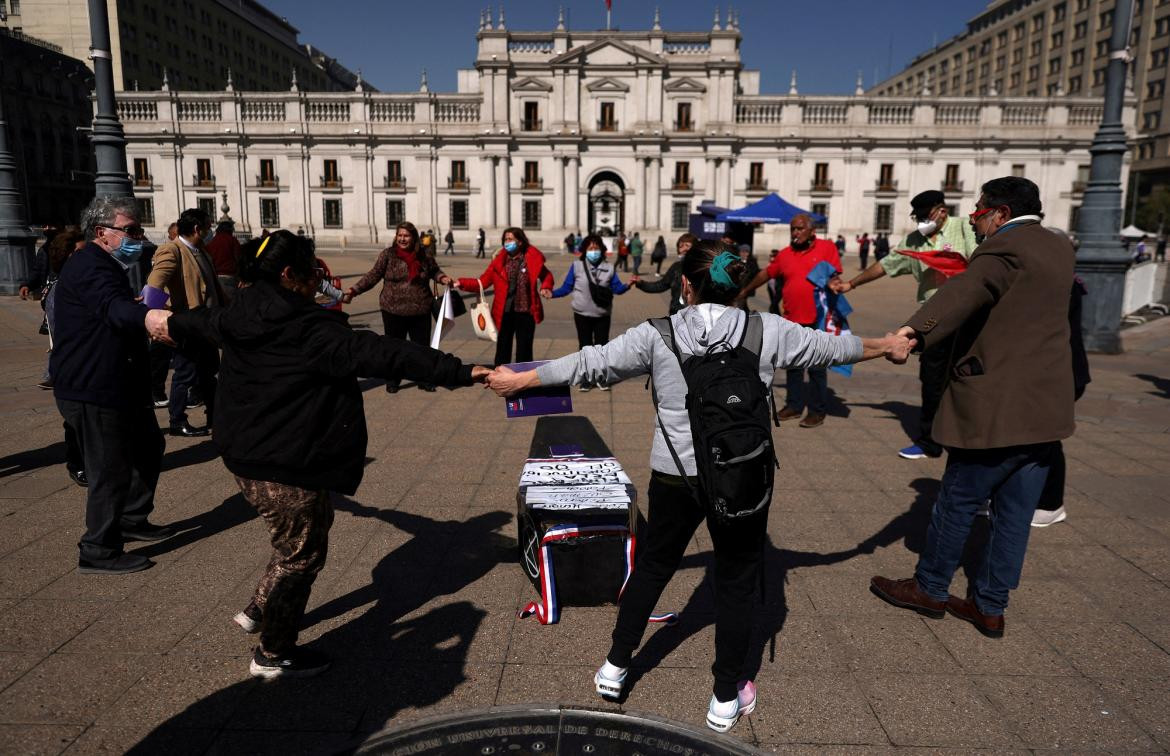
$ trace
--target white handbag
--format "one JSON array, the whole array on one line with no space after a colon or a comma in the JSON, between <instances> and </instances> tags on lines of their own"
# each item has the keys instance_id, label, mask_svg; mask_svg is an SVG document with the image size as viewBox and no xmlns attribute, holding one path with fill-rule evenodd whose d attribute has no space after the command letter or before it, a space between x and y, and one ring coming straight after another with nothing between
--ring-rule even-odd
<instances>
[{"instance_id":1,"label":"white handbag","mask_svg":"<svg viewBox=\"0 0 1170 756\"><path fill-rule=\"evenodd\" d=\"M477 302L471 309L471 321L477 338L493 342L497 341L498 335L496 326L492 317L491 305L485 298L482 282L479 282L479 297Z\"/></svg>"}]
</instances>

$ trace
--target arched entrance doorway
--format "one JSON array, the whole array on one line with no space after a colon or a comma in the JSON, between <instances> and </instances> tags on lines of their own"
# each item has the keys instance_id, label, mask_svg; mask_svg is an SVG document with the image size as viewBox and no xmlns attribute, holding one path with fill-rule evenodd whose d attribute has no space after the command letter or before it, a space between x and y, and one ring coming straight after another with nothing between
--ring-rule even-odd
<instances>
[{"instance_id":1,"label":"arched entrance doorway","mask_svg":"<svg viewBox=\"0 0 1170 756\"><path fill-rule=\"evenodd\" d=\"M612 237L624 229L625 217L625 187L622 178L613 171L601 171L592 178L589 185L588 204L588 233L596 233L604 237Z\"/></svg>"}]
</instances>

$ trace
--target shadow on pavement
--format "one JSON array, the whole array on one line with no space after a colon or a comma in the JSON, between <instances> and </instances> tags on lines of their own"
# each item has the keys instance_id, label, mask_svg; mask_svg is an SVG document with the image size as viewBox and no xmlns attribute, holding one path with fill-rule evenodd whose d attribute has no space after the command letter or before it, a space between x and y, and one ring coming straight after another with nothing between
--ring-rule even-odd
<instances>
[{"instance_id":1,"label":"shadow on pavement","mask_svg":"<svg viewBox=\"0 0 1170 756\"><path fill-rule=\"evenodd\" d=\"M829 553L804 552L778 548L769 537L765 543L763 601L758 616L757 632L744 669L747 679L755 679L763 663L766 650L770 661L774 663L776 639L786 621L788 610L785 592L788 571L793 568L826 566L846 561L862 554L872 554L876 548L889 547L901 541L910 552L919 553L924 543L926 529L939 486L937 479L919 478L910 485L918 493L911 507L853 548ZM689 638L715 621L711 578L714 564L711 551L685 557L679 569L703 565L707 574L680 611L678 624L659 629L642 646L633 658L622 702L642 676L662 662Z\"/></svg>"},{"instance_id":2,"label":"shadow on pavement","mask_svg":"<svg viewBox=\"0 0 1170 756\"><path fill-rule=\"evenodd\" d=\"M218 448L210 438L206 439L198 443L166 453L163 457L160 470L164 472L189 466L206 463L219 457Z\"/></svg>"},{"instance_id":3,"label":"shadow on pavement","mask_svg":"<svg viewBox=\"0 0 1170 756\"><path fill-rule=\"evenodd\" d=\"M1151 383L1154 390L1146 392L1157 397L1162 398L1170 399L1170 379L1147 374L1135 374L1134 377Z\"/></svg>"},{"instance_id":4,"label":"shadow on pavement","mask_svg":"<svg viewBox=\"0 0 1170 756\"><path fill-rule=\"evenodd\" d=\"M263 733L236 733L235 729L280 731L285 747L295 742L295 750L305 752L333 752L350 739L376 732L404 708L429 706L451 695L467 678L465 666L469 649L487 613L467 600L452 602L404 619L436 598L460 591L484 576L499 563L515 561L515 540L494 532L511 521L512 515L502 511L483 513L465 520L437 520L404 512L375 509L346 498L334 497L335 508L359 517L373 517L395 526L411 536L377 562L368 584L308 612L303 626L328 622L367 605L366 612L328 631L309 645L331 656L334 666L318 678L279 680L267 684L248 678L203 698L157 727L128 752L134 754L206 752L212 738L223 737L218 749L227 752L258 752L280 747L273 743L265 745Z\"/></svg>"},{"instance_id":5,"label":"shadow on pavement","mask_svg":"<svg viewBox=\"0 0 1170 756\"><path fill-rule=\"evenodd\" d=\"M919 428L920 406L912 405L899 401L888 401L880 403L854 403L853 406L870 408L887 411L898 420L907 438L912 439L918 439L920 430Z\"/></svg>"},{"instance_id":6,"label":"shadow on pavement","mask_svg":"<svg viewBox=\"0 0 1170 756\"><path fill-rule=\"evenodd\" d=\"M213 509L189 518L165 524L175 528L180 532L171 538L135 549L134 553L142 556L155 557L181 548L195 542L218 534L257 517L257 513L247 502L243 494L235 494Z\"/></svg>"},{"instance_id":7,"label":"shadow on pavement","mask_svg":"<svg viewBox=\"0 0 1170 756\"><path fill-rule=\"evenodd\" d=\"M41 448L24 451L0 458L0 478L59 464L64 464L66 460L65 455L66 450L64 441L59 441Z\"/></svg>"}]
</instances>

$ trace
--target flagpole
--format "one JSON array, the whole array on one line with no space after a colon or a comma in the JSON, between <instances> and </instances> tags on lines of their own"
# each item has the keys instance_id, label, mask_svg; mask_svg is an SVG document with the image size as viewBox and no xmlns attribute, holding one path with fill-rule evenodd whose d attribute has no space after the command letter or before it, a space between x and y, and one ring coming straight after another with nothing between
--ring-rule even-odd
<instances>
[{"instance_id":1,"label":"flagpole","mask_svg":"<svg viewBox=\"0 0 1170 756\"><path fill-rule=\"evenodd\" d=\"M611 8L607 6L607 10L606 31L611 30Z\"/></svg>"}]
</instances>

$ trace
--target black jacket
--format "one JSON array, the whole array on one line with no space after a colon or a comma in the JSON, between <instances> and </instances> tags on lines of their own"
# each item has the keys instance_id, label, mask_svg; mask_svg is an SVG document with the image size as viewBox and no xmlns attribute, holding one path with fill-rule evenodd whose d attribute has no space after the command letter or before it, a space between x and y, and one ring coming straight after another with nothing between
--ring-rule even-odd
<instances>
[{"instance_id":1,"label":"black jacket","mask_svg":"<svg viewBox=\"0 0 1170 756\"><path fill-rule=\"evenodd\" d=\"M673 315L684 306L680 301L682 289L682 259L671 264L666 273L656 281L639 281L635 284L640 291L651 293L659 293L669 289L671 294L669 309L669 314Z\"/></svg>"},{"instance_id":2,"label":"black jacket","mask_svg":"<svg viewBox=\"0 0 1170 756\"><path fill-rule=\"evenodd\" d=\"M148 342L144 322L148 308L135 300L126 272L112 256L91 242L70 257L55 284L53 347L50 359L50 371L54 379L54 394L57 398L86 402L113 408L148 406L151 398Z\"/></svg>"},{"instance_id":3,"label":"black jacket","mask_svg":"<svg viewBox=\"0 0 1170 756\"><path fill-rule=\"evenodd\" d=\"M195 337L220 345L224 351L217 394L214 439L229 471L242 477L317 490L325 489L353 495L362 480L367 439L362 396L356 376L411 379L450 387L471 385L471 367L452 356L414 343L350 329L345 314L328 310L299 295L272 284L260 283L237 291L227 307L201 308L173 315L169 321L170 335L181 344Z\"/></svg>"}]
</instances>

